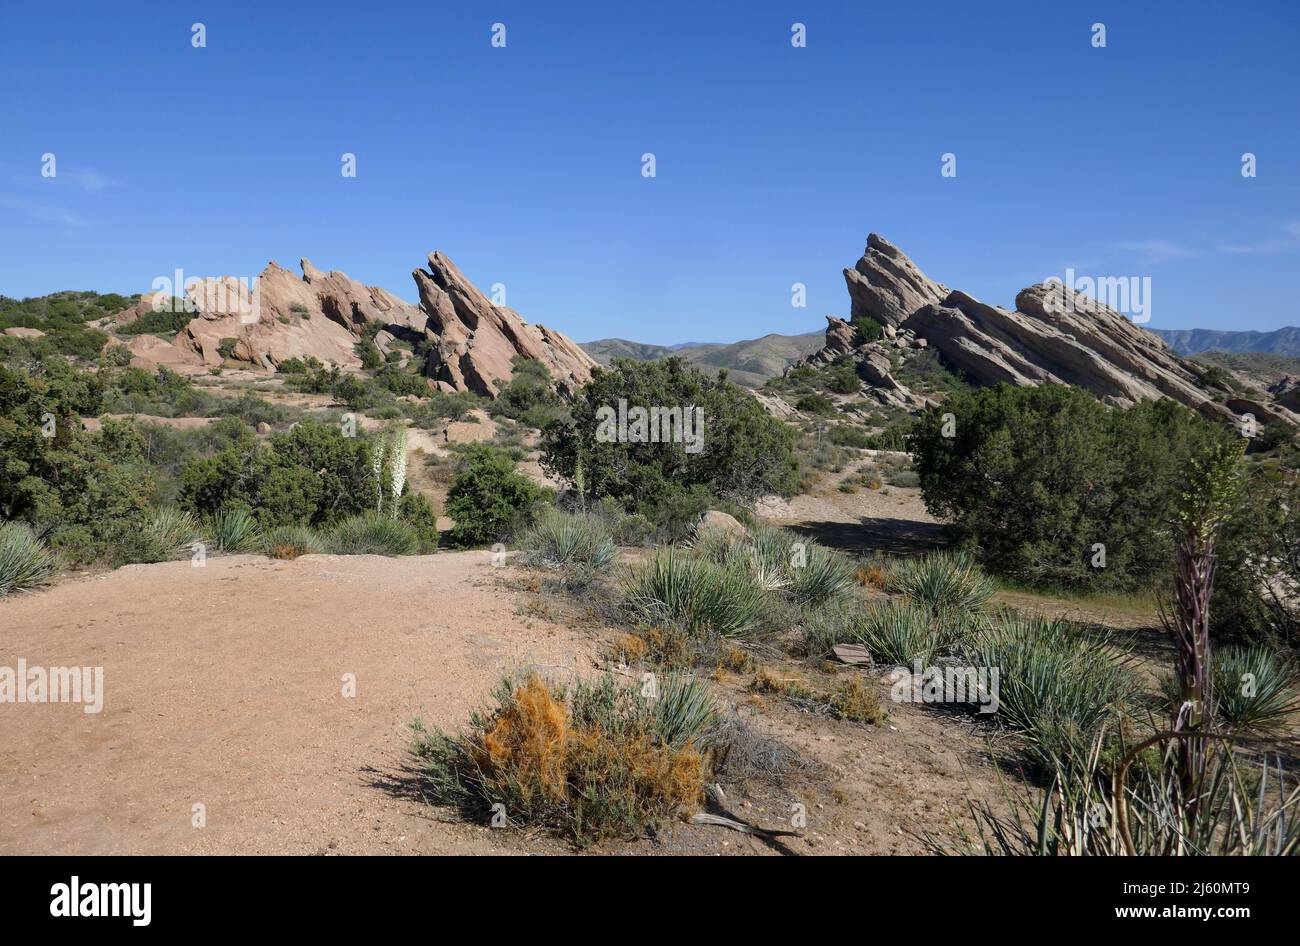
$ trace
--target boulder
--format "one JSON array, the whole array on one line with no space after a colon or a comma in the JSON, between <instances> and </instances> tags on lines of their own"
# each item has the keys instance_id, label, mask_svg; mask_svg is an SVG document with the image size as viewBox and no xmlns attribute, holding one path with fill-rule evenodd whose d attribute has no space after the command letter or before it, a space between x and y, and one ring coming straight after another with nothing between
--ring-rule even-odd
<instances>
[{"instance_id":1,"label":"boulder","mask_svg":"<svg viewBox=\"0 0 1300 946\"><path fill-rule=\"evenodd\" d=\"M729 535L742 536L746 534L746 529L736 518L724 512L716 510L710 510L703 513L695 527L696 534L700 535L711 530L719 530Z\"/></svg>"},{"instance_id":2,"label":"boulder","mask_svg":"<svg viewBox=\"0 0 1300 946\"><path fill-rule=\"evenodd\" d=\"M35 338L44 337L45 333L39 329L18 326L14 326L3 329L3 334L12 337Z\"/></svg>"}]
</instances>

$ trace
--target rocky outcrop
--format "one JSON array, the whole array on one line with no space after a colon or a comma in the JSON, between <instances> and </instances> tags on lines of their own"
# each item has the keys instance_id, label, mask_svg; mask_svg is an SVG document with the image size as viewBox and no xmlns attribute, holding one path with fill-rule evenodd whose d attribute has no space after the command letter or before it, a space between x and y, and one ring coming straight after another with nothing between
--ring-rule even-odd
<instances>
[{"instance_id":1,"label":"rocky outcrop","mask_svg":"<svg viewBox=\"0 0 1300 946\"><path fill-rule=\"evenodd\" d=\"M1085 388L1109 403L1126 406L1144 399L1171 398L1210 417L1236 423L1247 412L1263 423L1278 420L1293 424L1300 420L1293 408L1300 407L1300 393L1295 382L1275 392L1281 404L1243 395L1225 398L1206 381L1207 368L1173 354L1163 340L1104 305L1053 280L1026 288L1017 295L1015 312L992 305L931 280L898 248L872 233L866 251L853 270L845 270L853 316L868 315L884 326L885 338L866 344L846 322L830 316L825 347L797 364L819 366L850 358L877 401L914 406L918 399L893 377L892 349L901 349L905 358L921 345L935 349L947 365L973 385L1062 383Z\"/></svg>"},{"instance_id":2,"label":"rocky outcrop","mask_svg":"<svg viewBox=\"0 0 1300 946\"><path fill-rule=\"evenodd\" d=\"M1290 375L1285 375L1270 387L1268 391L1280 405L1294 412L1300 412L1300 378Z\"/></svg>"},{"instance_id":3,"label":"rocky outcrop","mask_svg":"<svg viewBox=\"0 0 1300 946\"><path fill-rule=\"evenodd\" d=\"M947 294L947 288L929 279L902 251L875 233L868 235L866 250L853 269L843 270L851 302L851 319L866 315L884 326L897 326L923 305L941 301Z\"/></svg>"},{"instance_id":4,"label":"rocky outcrop","mask_svg":"<svg viewBox=\"0 0 1300 946\"><path fill-rule=\"evenodd\" d=\"M539 325L530 325L511 309L491 303L440 251L429 255L429 268L413 272L421 303L413 306L384 289L363 284L338 271L323 272L303 258L301 278L272 261L251 286L232 277L199 281L187 288L187 297L197 316L172 340L182 362L219 366L227 356L269 371L288 358L314 358L348 368L361 367L353 346L374 326L382 326L373 337L385 355L399 339L419 344L427 352L425 367L432 388L448 391L471 391L495 398L501 381L510 380L516 355L545 365L559 391L572 392L588 380L595 362L566 336ZM171 364L176 358L162 359L156 345L140 341L138 358Z\"/></svg>"},{"instance_id":5,"label":"rocky outcrop","mask_svg":"<svg viewBox=\"0 0 1300 946\"><path fill-rule=\"evenodd\" d=\"M589 380L595 361L567 337L544 327L527 323L513 310L490 302L441 251L429 255L427 268L413 271L422 310L427 316L426 333L431 342L426 371L443 390L471 390L494 398L498 392L498 382L511 378L513 357L520 356L544 364L558 390L569 394Z\"/></svg>"}]
</instances>

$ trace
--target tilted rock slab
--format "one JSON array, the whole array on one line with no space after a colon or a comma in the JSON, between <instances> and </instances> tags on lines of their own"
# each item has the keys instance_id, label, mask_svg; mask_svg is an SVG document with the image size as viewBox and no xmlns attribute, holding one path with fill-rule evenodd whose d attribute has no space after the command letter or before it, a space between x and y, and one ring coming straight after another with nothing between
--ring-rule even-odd
<instances>
[{"instance_id":1,"label":"tilted rock slab","mask_svg":"<svg viewBox=\"0 0 1300 946\"><path fill-rule=\"evenodd\" d=\"M843 271L851 301L851 319L866 315L884 326L897 326L923 305L940 302L949 292L946 287L931 280L902 251L879 235L873 233L868 235L866 250L853 269Z\"/></svg>"},{"instance_id":2,"label":"tilted rock slab","mask_svg":"<svg viewBox=\"0 0 1300 946\"><path fill-rule=\"evenodd\" d=\"M422 309L427 316L426 334L432 343L425 372L443 389L451 391L468 390L494 397L498 394L498 381L512 377L511 360L517 355L543 363L559 391L571 394L589 379L596 362L568 337L541 326L527 323L512 309L491 303L441 251L428 256L429 268L413 271Z\"/></svg>"},{"instance_id":3,"label":"tilted rock slab","mask_svg":"<svg viewBox=\"0 0 1300 946\"><path fill-rule=\"evenodd\" d=\"M323 272L303 258L301 278L272 261L257 279L256 294L234 277L205 280L187 287L187 298L198 314L173 340L173 347L191 364L221 365L223 359L219 349L222 339L235 338L232 357L270 371L288 358L314 358L348 368L361 367L354 346L372 322L381 322L384 348L397 338L427 342L426 372L432 387L446 391L471 391L495 398L500 382L512 378L512 359L517 355L542 362L559 390L570 394L588 380L596 363L568 337L539 325L530 325L511 309L492 304L440 251L429 255L429 269L413 272L421 304L412 305L384 289L365 285L338 271ZM143 359L156 352L156 346L141 344L139 354Z\"/></svg>"}]
</instances>

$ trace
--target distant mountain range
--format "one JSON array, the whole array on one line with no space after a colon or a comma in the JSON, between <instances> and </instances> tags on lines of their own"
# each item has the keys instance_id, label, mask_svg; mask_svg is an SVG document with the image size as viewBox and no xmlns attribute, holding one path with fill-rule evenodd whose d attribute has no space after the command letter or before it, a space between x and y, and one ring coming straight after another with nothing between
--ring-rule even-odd
<instances>
[{"instance_id":1,"label":"distant mountain range","mask_svg":"<svg viewBox=\"0 0 1300 946\"><path fill-rule=\"evenodd\" d=\"M712 374L721 369L727 369L730 378L738 383L757 387L768 379L780 375L785 367L821 348L825 337L823 330L800 335L769 334L760 338L732 343L686 343L669 346L642 343L621 339L603 339L584 343L579 346L598 362L608 365L614 358L627 358L640 361L655 360L678 356Z\"/></svg>"},{"instance_id":2,"label":"distant mountain range","mask_svg":"<svg viewBox=\"0 0 1300 946\"><path fill-rule=\"evenodd\" d=\"M1300 355L1300 327L1286 327L1268 332L1246 331L1224 331L1201 329L1179 330L1150 330L1166 341L1172 350L1181 355L1191 355L1213 350L1235 353L1264 353L1295 356Z\"/></svg>"}]
</instances>

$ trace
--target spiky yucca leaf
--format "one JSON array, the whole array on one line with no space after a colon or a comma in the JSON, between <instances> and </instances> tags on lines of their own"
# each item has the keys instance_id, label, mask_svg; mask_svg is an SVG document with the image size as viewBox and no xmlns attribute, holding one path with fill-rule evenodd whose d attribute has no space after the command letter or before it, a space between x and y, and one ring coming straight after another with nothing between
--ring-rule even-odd
<instances>
[{"instance_id":1,"label":"spiky yucca leaf","mask_svg":"<svg viewBox=\"0 0 1300 946\"><path fill-rule=\"evenodd\" d=\"M15 522L0 522L0 596L36 587L47 581L58 568L58 560L32 532L26 525Z\"/></svg>"}]
</instances>

